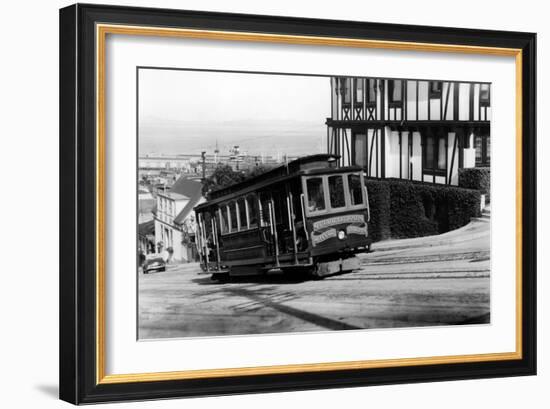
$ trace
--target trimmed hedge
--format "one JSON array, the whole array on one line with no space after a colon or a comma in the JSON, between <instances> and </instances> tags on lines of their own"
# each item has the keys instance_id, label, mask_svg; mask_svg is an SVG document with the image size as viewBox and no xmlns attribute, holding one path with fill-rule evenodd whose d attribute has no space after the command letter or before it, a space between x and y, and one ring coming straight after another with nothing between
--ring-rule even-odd
<instances>
[{"instance_id":1,"label":"trimmed hedge","mask_svg":"<svg viewBox=\"0 0 550 409\"><path fill-rule=\"evenodd\" d=\"M402 183L394 181L390 181L390 229L392 238L402 238L431 235L439 233L438 223L435 219L435 203L431 186L418 186L413 183Z\"/></svg>"},{"instance_id":2,"label":"trimmed hedge","mask_svg":"<svg viewBox=\"0 0 550 409\"><path fill-rule=\"evenodd\" d=\"M480 192L476 190L466 189L458 187L425 183L396 179L367 179L367 184L371 214L371 221L370 230L374 241L390 238L408 238L439 234L461 227L468 223L472 217L480 216Z\"/></svg>"},{"instance_id":3,"label":"trimmed hedge","mask_svg":"<svg viewBox=\"0 0 550 409\"><path fill-rule=\"evenodd\" d=\"M369 198L370 217L369 230L370 234L374 241L378 241L390 238L391 237L390 224L390 188L388 183L382 180L370 179L366 181Z\"/></svg>"},{"instance_id":4,"label":"trimmed hedge","mask_svg":"<svg viewBox=\"0 0 550 409\"><path fill-rule=\"evenodd\" d=\"M458 184L460 187L479 190L483 194L485 194L487 203L490 202L490 168L486 167L482 168L475 167L477 168L469 168L459 169L459 173Z\"/></svg>"}]
</instances>

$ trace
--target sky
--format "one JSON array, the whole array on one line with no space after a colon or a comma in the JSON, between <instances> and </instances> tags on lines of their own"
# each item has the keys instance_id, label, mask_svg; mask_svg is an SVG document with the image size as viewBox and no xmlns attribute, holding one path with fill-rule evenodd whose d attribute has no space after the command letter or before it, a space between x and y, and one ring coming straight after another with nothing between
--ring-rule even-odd
<instances>
[{"instance_id":1,"label":"sky","mask_svg":"<svg viewBox=\"0 0 550 409\"><path fill-rule=\"evenodd\" d=\"M239 145L242 152L254 155L301 155L322 152L326 136L325 119L330 116L330 79L326 77L177 70L149 69L139 69L139 155L156 153L171 154L196 154L202 151L213 152L217 142L221 154L227 154L233 145Z\"/></svg>"}]
</instances>

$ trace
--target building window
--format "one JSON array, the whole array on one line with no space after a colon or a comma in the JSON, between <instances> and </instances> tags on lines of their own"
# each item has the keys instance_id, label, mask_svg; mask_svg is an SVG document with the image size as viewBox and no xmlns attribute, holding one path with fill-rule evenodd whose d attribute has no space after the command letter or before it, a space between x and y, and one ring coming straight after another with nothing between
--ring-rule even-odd
<instances>
[{"instance_id":1,"label":"building window","mask_svg":"<svg viewBox=\"0 0 550 409\"><path fill-rule=\"evenodd\" d=\"M403 101L403 94L402 90L403 86L403 80L388 80L388 93L389 103L393 105L402 105Z\"/></svg>"},{"instance_id":2,"label":"building window","mask_svg":"<svg viewBox=\"0 0 550 409\"><path fill-rule=\"evenodd\" d=\"M364 98L364 88L363 90L364 84L364 80L361 78L356 78L353 80L354 84L354 90L355 88L354 97L354 103L357 104L363 104Z\"/></svg>"},{"instance_id":3,"label":"building window","mask_svg":"<svg viewBox=\"0 0 550 409\"><path fill-rule=\"evenodd\" d=\"M366 81L367 85L366 102L369 105L376 105L376 97L377 93L376 84L376 80L374 79L367 79Z\"/></svg>"},{"instance_id":4,"label":"building window","mask_svg":"<svg viewBox=\"0 0 550 409\"><path fill-rule=\"evenodd\" d=\"M486 135L481 136L477 134L474 138L475 158L475 162L477 167L486 167L490 166L490 136Z\"/></svg>"},{"instance_id":5,"label":"building window","mask_svg":"<svg viewBox=\"0 0 550 409\"><path fill-rule=\"evenodd\" d=\"M429 84L429 98L441 98L442 96L442 82L440 81L430 81Z\"/></svg>"},{"instance_id":6,"label":"building window","mask_svg":"<svg viewBox=\"0 0 550 409\"><path fill-rule=\"evenodd\" d=\"M445 136L441 136L427 135L424 140L423 153L423 169L424 173L445 174L446 156Z\"/></svg>"},{"instance_id":7,"label":"building window","mask_svg":"<svg viewBox=\"0 0 550 409\"><path fill-rule=\"evenodd\" d=\"M339 87L338 91L342 97L343 104L348 105L351 103L351 95L350 78L339 78Z\"/></svg>"},{"instance_id":8,"label":"building window","mask_svg":"<svg viewBox=\"0 0 550 409\"><path fill-rule=\"evenodd\" d=\"M481 107L482 106L490 106L490 84L480 84L480 95L479 99Z\"/></svg>"}]
</instances>

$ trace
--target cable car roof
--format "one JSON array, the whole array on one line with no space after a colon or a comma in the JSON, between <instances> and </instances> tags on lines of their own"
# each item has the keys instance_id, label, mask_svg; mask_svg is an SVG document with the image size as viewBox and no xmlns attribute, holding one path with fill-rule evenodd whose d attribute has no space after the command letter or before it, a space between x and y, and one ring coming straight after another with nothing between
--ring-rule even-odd
<instances>
[{"instance_id":1,"label":"cable car roof","mask_svg":"<svg viewBox=\"0 0 550 409\"><path fill-rule=\"evenodd\" d=\"M249 193L272 184L281 182L303 174L321 174L325 173L357 171L363 169L357 166L351 167L342 167L336 168L335 165L340 156L328 154L316 154L302 157L277 167L259 175L250 178L238 183L210 192L208 201L196 207L195 210L201 210L215 204L244 194Z\"/></svg>"}]
</instances>

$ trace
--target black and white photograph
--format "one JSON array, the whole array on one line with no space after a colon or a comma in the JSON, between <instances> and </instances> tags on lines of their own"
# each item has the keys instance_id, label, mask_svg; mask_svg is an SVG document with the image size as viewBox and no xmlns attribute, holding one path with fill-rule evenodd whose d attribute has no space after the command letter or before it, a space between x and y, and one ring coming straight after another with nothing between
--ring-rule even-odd
<instances>
[{"instance_id":1,"label":"black and white photograph","mask_svg":"<svg viewBox=\"0 0 550 409\"><path fill-rule=\"evenodd\" d=\"M428 79L302 75L278 73L213 71L155 67L137 67L138 166L138 241L138 339L153 339L412 327L490 324L490 238L491 83Z\"/></svg>"}]
</instances>

